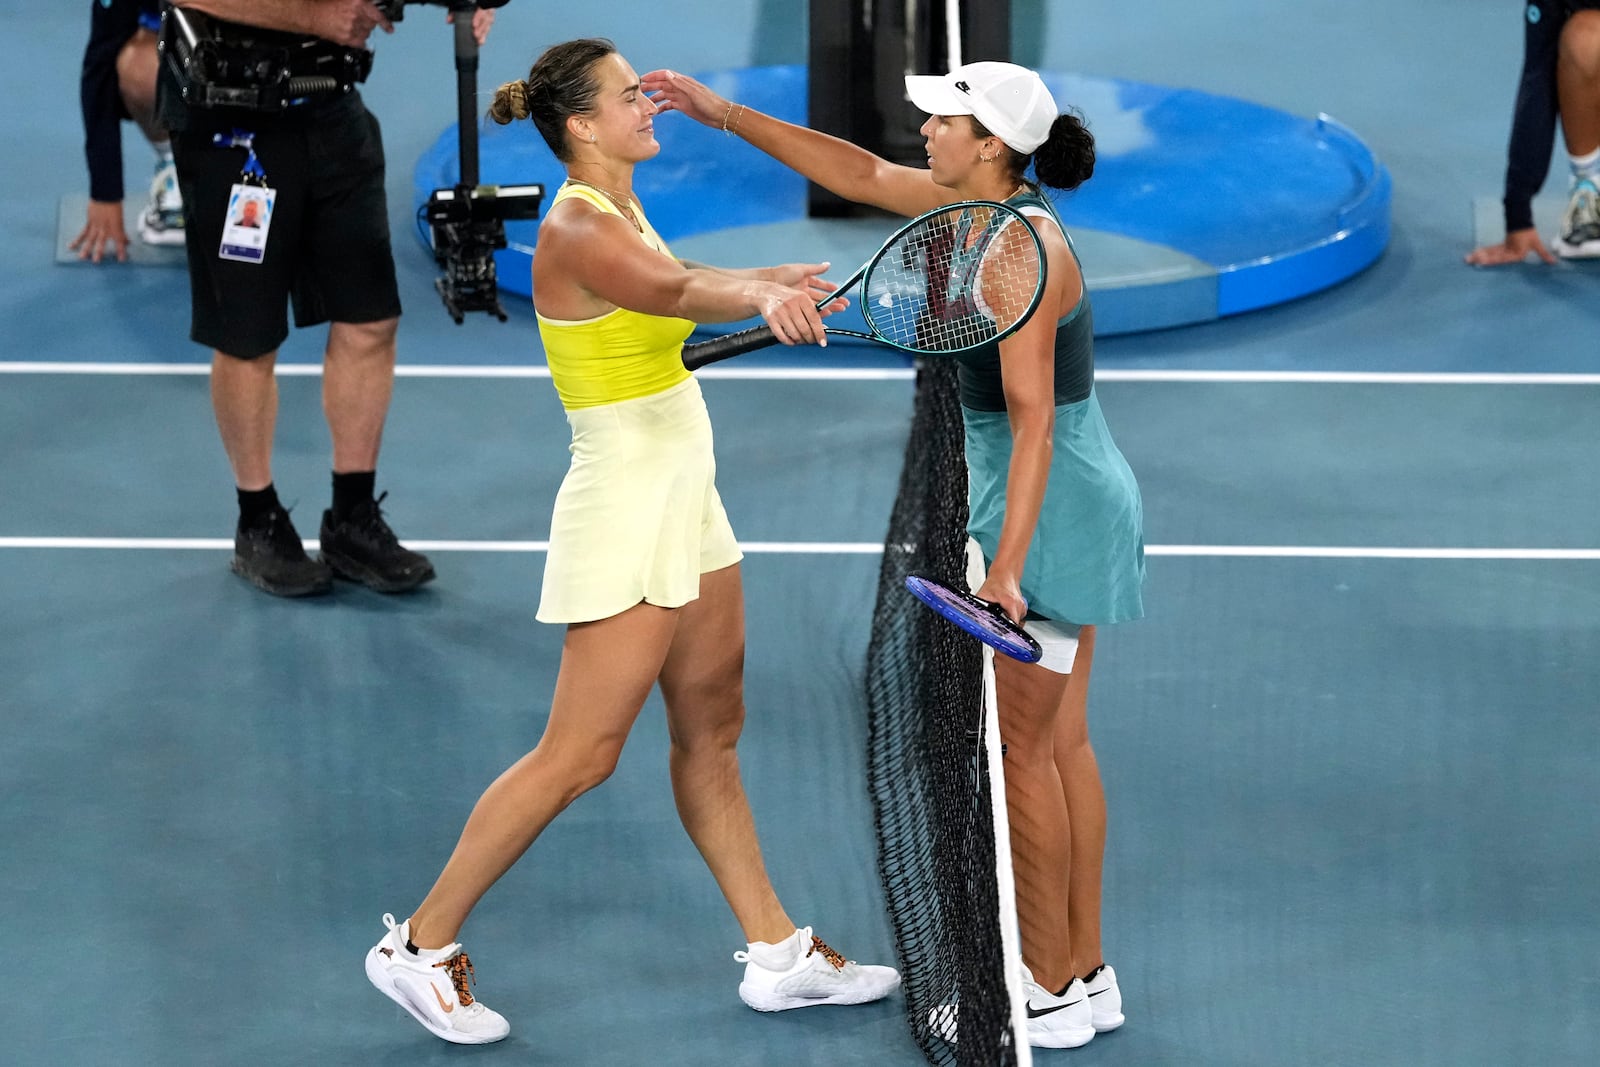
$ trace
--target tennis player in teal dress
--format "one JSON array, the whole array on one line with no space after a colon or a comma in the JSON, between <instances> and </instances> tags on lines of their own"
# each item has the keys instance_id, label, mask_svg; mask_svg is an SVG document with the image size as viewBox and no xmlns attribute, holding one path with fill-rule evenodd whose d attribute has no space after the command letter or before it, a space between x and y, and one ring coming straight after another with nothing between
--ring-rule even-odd
<instances>
[{"instance_id":1,"label":"tennis player in teal dress","mask_svg":"<svg viewBox=\"0 0 1600 1067\"><path fill-rule=\"evenodd\" d=\"M963 358L959 371L968 466L973 568L969 581L978 597L998 603L1041 642L1045 657L1036 665L996 656L995 667L1024 972L1030 1044L1049 1047L1074 1047L1124 1023L1120 989L1101 951L1100 914L1106 804L1085 718L1096 626L1141 618L1144 561L1141 500L1133 474L1111 438L1093 388L1092 312L1076 253L1041 185L1073 189L1094 171L1093 139L1078 117L1061 114L1038 74L1010 63L967 64L945 76L908 76L907 93L930 117L921 128L927 146L928 169L897 165L845 141L779 120L719 96L692 78L665 69L645 75L641 83L659 106L736 135L839 196L909 217L961 200L1007 201L1028 217L1047 254L1048 286L1035 316L1008 338Z\"/></svg>"},{"instance_id":2,"label":"tennis player in teal dress","mask_svg":"<svg viewBox=\"0 0 1600 1067\"><path fill-rule=\"evenodd\" d=\"M1020 587L1028 608L1025 617L1045 651L1044 664L1062 674L1071 674L1075 659L1068 638L1077 627L1141 619L1144 566L1142 502L1134 475L1112 438L1093 387L1093 316L1090 298L1079 283L1079 300L1055 325L1053 380L1055 409L1051 459L1045 494L1022 570ZM969 479L969 531L987 562L996 559L1005 523L1008 479L1013 457L1013 432L1006 400L999 343L957 357ZM1027 215L1049 219L1064 236L1066 231L1048 200L1029 189L1007 202ZM1068 236L1066 243L1076 265L1076 253ZM1059 624L1052 628L1034 625L1044 620Z\"/></svg>"}]
</instances>

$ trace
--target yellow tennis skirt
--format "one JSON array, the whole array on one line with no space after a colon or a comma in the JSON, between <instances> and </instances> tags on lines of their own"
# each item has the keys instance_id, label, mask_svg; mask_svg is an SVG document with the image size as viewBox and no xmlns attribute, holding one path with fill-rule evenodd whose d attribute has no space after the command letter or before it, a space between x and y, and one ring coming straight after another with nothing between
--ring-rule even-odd
<instances>
[{"instance_id":1,"label":"yellow tennis skirt","mask_svg":"<svg viewBox=\"0 0 1600 1067\"><path fill-rule=\"evenodd\" d=\"M555 502L537 620L547 623L580 623L608 618L643 602L671 609L698 598L701 574L732 566L743 558L716 489L712 428L697 380L690 378L655 395L566 412L572 430L571 463Z\"/></svg>"}]
</instances>

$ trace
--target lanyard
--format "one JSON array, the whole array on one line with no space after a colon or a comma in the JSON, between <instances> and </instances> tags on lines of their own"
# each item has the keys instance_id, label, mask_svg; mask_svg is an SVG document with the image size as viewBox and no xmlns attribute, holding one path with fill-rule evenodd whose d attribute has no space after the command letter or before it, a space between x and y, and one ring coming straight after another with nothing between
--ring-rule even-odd
<instances>
[{"instance_id":1,"label":"lanyard","mask_svg":"<svg viewBox=\"0 0 1600 1067\"><path fill-rule=\"evenodd\" d=\"M246 161L241 171L241 182L265 187L267 183L266 175L254 150L253 145L254 133L235 128L231 135L219 133L213 136L213 143L219 147L244 148L248 153Z\"/></svg>"}]
</instances>

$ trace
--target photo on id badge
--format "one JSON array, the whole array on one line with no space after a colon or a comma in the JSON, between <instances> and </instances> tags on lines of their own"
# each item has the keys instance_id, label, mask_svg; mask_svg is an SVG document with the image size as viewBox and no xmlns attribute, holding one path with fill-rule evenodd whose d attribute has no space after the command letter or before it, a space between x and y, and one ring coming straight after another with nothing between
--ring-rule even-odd
<instances>
[{"instance_id":1,"label":"photo on id badge","mask_svg":"<svg viewBox=\"0 0 1600 1067\"><path fill-rule=\"evenodd\" d=\"M275 190L257 185L234 184L231 190L219 254L220 258L260 264L264 257L275 197Z\"/></svg>"}]
</instances>

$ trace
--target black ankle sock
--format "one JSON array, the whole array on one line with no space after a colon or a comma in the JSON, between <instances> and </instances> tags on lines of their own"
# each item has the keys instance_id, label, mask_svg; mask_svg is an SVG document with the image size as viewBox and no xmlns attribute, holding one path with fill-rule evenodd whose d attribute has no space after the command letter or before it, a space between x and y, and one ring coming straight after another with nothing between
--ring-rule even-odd
<instances>
[{"instance_id":1,"label":"black ankle sock","mask_svg":"<svg viewBox=\"0 0 1600 1067\"><path fill-rule=\"evenodd\" d=\"M246 526L262 526L269 514L281 508L274 485L270 484L263 489L255 491L236 489L241 523Z\"/></svg>"},{"instance_id":2,"label":"black ankle sock","mask_svg":"<svg viewBox=\"0 0 1600 1067\"><path fill-rule=\"evenodd\" d=\"M414 955L420 954L420 949L408 938L405 944L406 950Z\"/></svg>"},{"instance_id":3,"label":"black ankle sock","mask_svg":"<svg viewBox=\"0 0 1600 1067\"><path fill-rule=\"evenodd\" d=\"M375 471L335 473L332 474L333 493L332 510L335 521L349 518L357 508L372 501L375 487Z\"/></svg>"},{"instance_id":4,"label":"black ankle sock","mask_svg":"<svg viewBox=\"0 0 1600 1067\"><path fill-rule=\"evenodd\" d=\"M1054 993L1053 995L1058 999L1063 998L1073 982L1077 979L1073 979L1068 982L1061 990Z\"/></svg>"},{"instance_id":5,"label":"black ankle sock","mask_svg":"<svg viewBox=\"0 0 1600 1067\"><path fill-rule=\"evenodd\" d=\"M1104 970L1106 964L1101 964L1081 979L1087 984L1093 981L1096 976Z\"/></svg>"}]
</instances>

